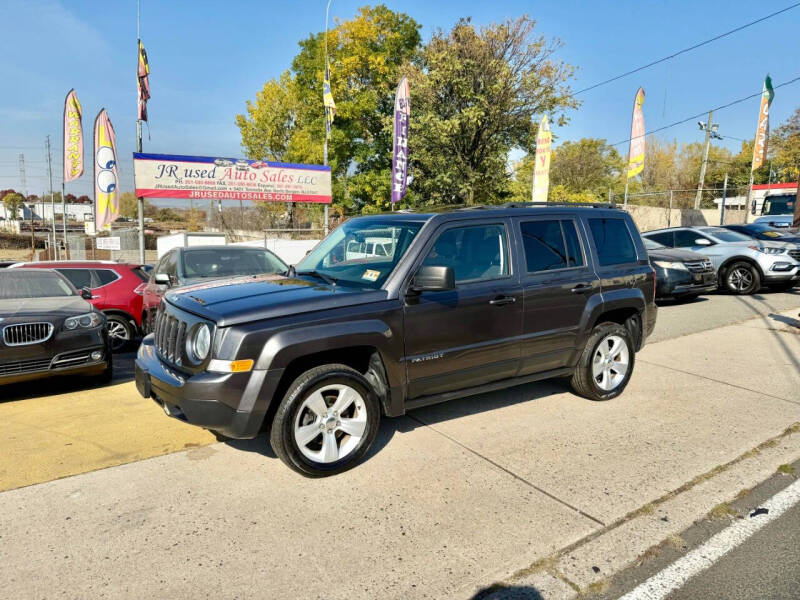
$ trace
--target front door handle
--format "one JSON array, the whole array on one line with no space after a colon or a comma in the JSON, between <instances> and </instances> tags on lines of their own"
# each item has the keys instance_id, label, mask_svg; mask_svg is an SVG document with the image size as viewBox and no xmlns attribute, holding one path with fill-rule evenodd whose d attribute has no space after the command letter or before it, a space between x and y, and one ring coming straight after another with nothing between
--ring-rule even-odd
<instances>
[{"instance_id":1,"label":"front door handle","mask_svg":"<svg viewBox=\"0 0 800 600\"><path fill-rule=\"evenodd\" d=\"M496 306L501 306L514 303L516 300L516 298L512 296L499 296L489 301L489 304Z\"/></svg>"},{"instance_id":2,"label":"front door handle","mask_svg":"<svg viewBox=\"0 0 800 600\"><path fill-rule=\"evenodd\" d=\"M579 294L586 293L592 290L592 286L587 283L580 283L571 289L571 292Z\"/></svg>"}]
</instances>

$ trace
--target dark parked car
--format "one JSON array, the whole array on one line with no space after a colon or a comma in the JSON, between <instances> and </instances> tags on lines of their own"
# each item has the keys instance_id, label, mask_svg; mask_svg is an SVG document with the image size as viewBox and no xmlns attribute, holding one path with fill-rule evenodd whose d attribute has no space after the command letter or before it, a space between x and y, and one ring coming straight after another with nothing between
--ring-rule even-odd
<instances>
[{"instance_id":1,"label":"dark parked car","mask_svg":"<svg viewBox=\"0 0 800 600\"><path fill-rule=\"evenodd\" d=\"M93 293L89 302L105 314L107 318L112 351L117 352L124 350L139 333L142 323L142 309L143 295L148 277L147 271L143 265L122 263L111 261L45 261L32 263L20 263L20 267L54 269L66 277L76 289L88 288Z\"/></svg>"},{"instance_id":2,"label":"dark parked car","mask_svg":"<svg viewBox=\"0 0 800 600\"><path fill-rule=\"evenodd\" d=\"M787 229L778 229L766 223L751 223L742 225L726 225L725 228L760 240L771 241L786 242L794 244L800 244L800 233L794 232ZM796 251L796 260L800 259L800 246Z\"/></svg>"},{"instance_id":3,"label":"dark parked car","mask_svg":"<svg viewBox=\"0 0 800 600\"><path fill-rule=\"evenodd\" d=\"M105 316L85 300L89 290L78 292L65 277L53 270L33 269L5 269L0 272L0 328L2 335L0 342L0 384L11 383L55 375L91 375L104 382L110 381L112 374L112 360Z\"/></svg>"},{"instance_id":4,"label":"dark parked car","mask_svg":"<svg viewBox=\"0 0 800 600\"><path fill-rule=\"evenodd\" d=\"M250 438L267 425L273 450L290 467L307 476L325 476L349 468L363 457L375 438L381 414L396 417L415 407L547 378L567 377L574 392L596 401L614 398L624 390L633 372L635 355L654 328L656 317L654 274L643 242L629 214L606 206L546 205L456 210L440 214L398 213L357 218L344 222L286 275L267 275L212 281L168 292L158 310L154 334L144 338L136 359L136 385L142 396L154 398L170 416L238 438ZM385 252L364 255L359 243L378 238Z\"/></svg>"},{"instance_id":5,"label":"dark parked car","mask_svg":"<svg viewBox=\"0 0 800 600\"><path fill-rule=\"evenodd\" d=\"M144 288L143 307L143 319L146 331L151 333L155 314L165 292L169 289L205 280L248 275L283 273L289 268L279 257L269 250L259 248L221 245L222 246L199 246L174 248L164 255L150 273L148 283Z\"/></svg>"},{"instance_id":6,"label":"dark parked car","mask_svg":"<svg viewBox=\"0 0 800 600\"><path fill-rule=\"evenodd\" d=\"M711 260L702 254L686 250L669 248L652 240L644 238L644 242L650 258L650 262L656 273L656 299L690 299L717 289L717 276Z\"/></svg>"}]
</instances>

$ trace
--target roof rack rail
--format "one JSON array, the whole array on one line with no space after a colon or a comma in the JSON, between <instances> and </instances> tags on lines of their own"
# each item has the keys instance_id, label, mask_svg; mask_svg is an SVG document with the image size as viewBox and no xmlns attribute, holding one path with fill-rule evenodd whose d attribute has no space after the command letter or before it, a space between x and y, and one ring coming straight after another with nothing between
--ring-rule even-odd
<instances>
[{"instance_id":1,"label":"roof rack rail","mask_svg":"<svg viewBox=\"0 0 800 600\"><path fill-rule=\"evenodd\" d=\"M543 206L541 207L554 206L577 207L606 208L618 208L615 202L598 203L585 203L577 202L573 203L567 202L509 202L498 206L506 208L521 208Z\"/></svg>"}]
</instances>

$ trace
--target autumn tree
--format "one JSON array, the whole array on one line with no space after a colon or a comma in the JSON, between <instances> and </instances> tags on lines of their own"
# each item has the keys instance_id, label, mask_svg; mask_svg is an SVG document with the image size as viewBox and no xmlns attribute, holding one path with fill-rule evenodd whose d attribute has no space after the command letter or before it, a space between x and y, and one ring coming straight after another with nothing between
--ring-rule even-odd
<instances>
[{"instance_id":1,"label":"autumn tree","mask_svg":"<svg viewBox=\"0 0 800 600\"><path fill-rule=\"evenodd\" d=\"M798 181L800 177L800 107L781 125L775 129L771 137L770 143L772 147L771 153L774 158L773 168L779 172L780 179L784 181Z\"/></svg>"},{"instance_id":2,"label":"autumn tree","mask_svg":"<svg viewBox=\"0 0 800 600\"><path fill-rule=\"evenodd\" d=\"M120 216L132 219L138 218L138 199L133 192L123 192L119 198ZM149 204L145 201L145 212L147 212L149 208Z\"/></svg>"},{"instance_id":3,"label":"autumn tree","mask_svg":"<svg viewBox=\"0 0 800 600\"><path fill-rule=\"evenodd\" d=\"M22 208L24 202L24 198L22 194L12 191L4 196L2 200L4 206L10 219L14 220L18 218L20 208Z\"/></svg>"},{"instance_id":4,"label":"autumn tree","mask_svg":"<svg viewBox=\"0 0 800 600\"><path fill-rule=\"evenodd\" d=\"M552 122L566 124L566 111L579 104L572 96L568 84L574 68L555 57L562 42L535 33L536 22L527 16L497 24L477 28L467 19L462 19L448 32L436 31L411 70L412 114L409 138L410 170L413 180L410 187L418 202L434 204L487 203L501 201L509 196L510 177L507 167L508 153L515 148L530 152L534 151L538 117L546 113Z\"/></svg>"}]
</instances>

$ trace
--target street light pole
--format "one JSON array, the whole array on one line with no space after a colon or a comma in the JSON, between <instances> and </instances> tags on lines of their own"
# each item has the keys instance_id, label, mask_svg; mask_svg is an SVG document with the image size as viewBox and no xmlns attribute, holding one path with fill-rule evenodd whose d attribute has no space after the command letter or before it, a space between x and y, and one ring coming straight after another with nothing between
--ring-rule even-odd
<instances>
[{"instance_id":1,"label":"street light pole","mask_svg":"<svg viewBox=\"0 0 800 600\"><path fill-rule=\"evenodd\" d=\"M700 177L694 207L695 210L700 210L704 180L707 168L708 158L710 147L711 139L722 139L722 137L718 132L719 125L712 125L713 111L709 111L708 120L706 123L698 122L700 129L705 131L705 146L703 162L701 166Z\"/></svg>"}]
</instances>

